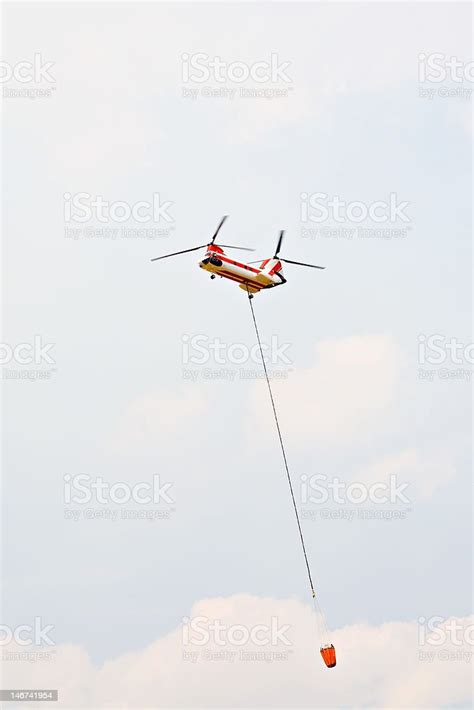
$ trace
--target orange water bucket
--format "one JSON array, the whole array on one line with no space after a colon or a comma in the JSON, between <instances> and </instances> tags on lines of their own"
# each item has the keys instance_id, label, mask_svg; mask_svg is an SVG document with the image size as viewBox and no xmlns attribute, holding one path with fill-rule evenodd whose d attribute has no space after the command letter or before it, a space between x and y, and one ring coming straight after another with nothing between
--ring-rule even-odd
<instances>
[{"instance_id":1,"label":"orange water bucket","mask_svg":"<svg viewBox=\"0 0 474 710\"><path fill-rule=\"evenodd\" d=\"M334 645L330 644L321 647L320 650L321 655L325 663L328 668L332 668L336 666L336 651Z\"/></svg>"}]
</instances>

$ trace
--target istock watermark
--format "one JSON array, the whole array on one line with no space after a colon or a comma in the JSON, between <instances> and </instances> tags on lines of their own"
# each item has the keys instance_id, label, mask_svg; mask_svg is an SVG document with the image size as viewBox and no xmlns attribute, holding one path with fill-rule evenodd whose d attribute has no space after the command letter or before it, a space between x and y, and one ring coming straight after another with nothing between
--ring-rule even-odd
<instances>
[{"instance_id":1,"label":"istock watermark","mask_svg":"<svg viewBox=\"0 0 474 710\"><path fill-rule=\"evenodd\" d=\"M140 200L133 202L122 200L110 200L99 194L92 194L88 192L64 192L63 201L64 236L70 240L87 239L106 239L111 240L126 239L152 239L168 237L175 228L175 220L173 214L174 202L163 198L160 192L153 192L150 200Z\"/></svg>"},{"instance_id":2,"label":"istock watermark","mask_svg":"<svg viewBox=\"0 0 474 710\"><path fill-rule=\"evenodd\" d=\"M471 663L473 659L474 641L474 619L459 619L454 617L434 616L429 617L419 616L418 621L418 632L419 660L430 663L436 660L445 661L459 661Z\"/></svg>"},{"instance_id":3,"label":"istock watermark","mask_svg":"<svg viewBox=\"0 0 474 710\"><path fill-rule=\"evenodd\" d=\"M40 646L53 646L54 642L51 638L51 634L54 630L54 625L50 624L45 625L41 617L37 616L33 618L33 624L23 624L13 627L4 624L0 624L0 646L6 646L12 643L22 646L29 646L33 645Z\"/></svg>"},{"instance_id":4,"label":"istock watermark","mask_svg":"<svg viewBox=\"0 0 474 710\"><path fill-rule=\"evenodd\" d=\"M53 658L55 642L53 638L55 626L52 624L45 623L40 616L35 616L31 623L26 623L13 626L5 624L0 624L0 638L1 658L2 662L25 661L31 662L48 661Z\"/></svg>"},{"instance_id":5,"label":"istock watermark","mask_svg":"<svg viewBox=\"0 0 474 710\"><path fill-rule=\"evenodd\" d=\"M419 379L429 383L438 380L455 382L456 381L471 382L474 362L474 342L466 342L455 337L439 333L431 334L419 333L418 338L418 375Z\"/></svg>"},{"instance_id":6,"label":"istock watermark","mask_svg":"<svg viewBox=\"0 0 474 710\"><path fill-rule=\"evenodd\" d=\"M320 238L345 239L345 240L378 238L383 239L394 239L406 237L412 225L412 219L409 211L412 204L405 199L400 199L396 192L390 192L386 199L378 199L371 201L355 200L349 201L340 195L323 192L301 192L300 197L300 209L301 237L312 239Z\"/></svg>"},{"instance_id":7,"label":"istock watermark","mask_svg":"<svg viewBox=\"0 0 474 710\"><path fill-rule=\"evenodd\" d=\"M262 359L260 349L257 343L249 347L245 342L226 342L218 337L211 338L204 334L182 334L182 364L189 364L204 365L212 362L219 365L241 365L251 362L255 364L262 364ZM288 352L291 347L291 343L279 341L278 335L272 335L269 342L262 342L262 349L265 362L274 365L291 365L292 361Z\"/></svg>"},{"instance_id":8,"label":"istock watermark","mask_svg":"<svg viewBox=\"0 0 474 710\"><path fill-rule=\"evenodd\" d=\"M204 661L239 662L259 661L268 663L276 661L287 660L293 643L290 638L291 624L282 624L277 616L271 616L270 623L259 623L250 626L238 623L230 624L218 619L204 616L182 617L182 634L183 660L190 662Z\"/></svg>"},{"instance_id":9,"label":"istock watermark","mask_svg":"<svg viewBox=\"0 0 474 710\"><path fill-rule=\"evenodd\" d=\"M173 495L173 482L162 480L159 474L152 475L151 480L134 482L116 481L110 482L99 476L95 477L82 473L77 475L66 474L63 478L63 500L65 505L64 518L76 522L80 520L108 520L114 522L121 520L142 520L153 521L170 519L171 515L175 512L175 501Z\"/></svg>"},{"instance_id":10,"label":"istock watermark","mask_svg":"<svg viewBox=\"0 0 474 710\"><path fill-rule=\"evenodd\" d=\"M419 97L431 100L438 98L444 99L449 98L455 98L469 101L472 97L474 77L474 60L464 61L453 55L447 55L441 52L426 53L422 52L418 56L418 78L419 84L418 93Z\"/></svg>"},{"instance_id":11,"label":"istock watermark","mask_svg":"<svg viewBox=\"0 0 474 710\"><path fill-rule=\"evenodd\" d=\"M2 379L7 380L26 380L30 381L47 380L51 379L53 373L56 372L56 361L53 355L54 343L45 342L40 334L35 334L31 340L13 344L4 342L0 343L0 365L2 369Z\"/></svg>"},{"instance_id":12,"label":"istock watermark","mask_svg":"<svg viewBox=\"0 0 474 710\"><path fill-rule=\"evenodd\" d=\"M277 98L287 98L291 89L292 79L289 73L291 62L287 60L281 60L277 53L272 52L268 58L260 59L250 63L237 59L229 61L217 55L212 56L204 52L191 53L185 52L181 54L181 65L182 97L193 101L199 98L220 99L228 100L257 98L270 100Z\"/></svg>"},{"instance_id":13,"label":"istock watermark","mask_svg":"<svg viewBox=\"0 0 474 710\"><path fill-rule=\"evenodd\" d=\"M405 481L399 481L396 474L390 474L386 480L369 483L354 481L348 482L336 476L330 477L321 473L317 473L310 476L306 474L300 475L300 501L302 506L301 515L303 519L314 520L344 520L350 522L357 520L385 520L389 521L406 519L408 514L411 510L411 501L407 493L410 484Z\"/></svg>"},{"instance_id":14,"label":"istock watermark","mask_svg":"<svg viewBox=\"0 0 474 710\"><path fill-rule=\"evenodd\" d=\"M2 95L3 99L22 98L34 99L39 98L51 98L56 88L56 80L53 73L55 63L44 58L41 53L37 52L33 56L13 62L0 61L0 83L2 87Z\"/></svg>"},{"instance_id":15,"label":"istock watermark","mask_svg":"<svg viewBox=\"0 0 474 710\"><path fill-rule=\"evenodd\" d=\"M183 334L181 340L181 357L183 366L183 379L194 381L198 379L234 381L244 379L261 379L265 377L260 349L258 342L250 346L243 342L234 341L227 342L218 337L210 337L204 334ZM275 379L288 377L289 368L293 363L289 353L291 342L280 342L278 335L271 335L270 342L262 342L262 350L269 377ZM198 366L193 368L189 366Z\"/></svg>"}]
</instances>

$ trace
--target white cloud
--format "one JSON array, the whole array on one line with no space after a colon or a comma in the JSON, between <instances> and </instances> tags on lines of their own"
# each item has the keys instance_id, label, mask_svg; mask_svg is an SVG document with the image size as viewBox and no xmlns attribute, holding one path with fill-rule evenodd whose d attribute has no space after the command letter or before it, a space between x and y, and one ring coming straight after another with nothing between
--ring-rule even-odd
<instances>
[{"instance_id":1,"label":"white cloud","mask_svg":"<svg viewBox=\"0 0 474 710\"><path fill-rule=\"evenodd\" d=\"M317 344L315 352L316 363L307 369L299 367L285 380L274 380L272 385L285 436L298 443L317 443L321 445L337 442L348 443L369 432L378 430L382 424L389 426L390 407L395 398L398 373L401 365L401 354L396 343L391 337L382 335L369 335L326 340ZM257 438L274 425L269 412L268 393L264 383L259 382L255 388L252 405L253 411L252 430Z\"/></svg>"},{"instance_id":2,"label":"white cloud","mask_svg":"<svg viewBox=\"0 0 474 710\"><path fill-rule=\"evenodd\" d=\"M177 628L141 651L126 654L107 662L100 668L95 668L81 648L70 645L58 646L55 660L35 663L11 662L5 669L3 682L6 687L57 687L60 695L59 707L71 707L86 704L90 707L342 707L451 707L470 704L471 666L461 654L471 654L472 644L457 644L460 634L442 640L440 645L433 645L439 634L423 636L416 622L391 622L376 626L360 624L343 627L334 632L331 638L337 649L338 663L335 669L327 670L319 656L319 640L316 636L313 614L310 607L294 599L281 600L242 595L227 598L207 599L195 603L190 616L207 618L202 627L217 619L226 630L220 632L224 647L209 640L203 647L192 642L184 646L182 627ZM273 645L248 644L241 646L231 643L226 635L230 627L237 625L249 630L261 624L271 626L271 617L276 617L276 628L289 628L285 633L290 645L277 638ZM255 652L281 652L280 661L267 654L267 660L241 660L240 649ZM204 660L202 650L235 652L232 662L230 656ZM462 630L472 628L473 618L456 620ZM198 653L194 662L182 656L185 651ZM272 637L262 632L260 639Z\"/></svg>"},{"instance_id":3,"label":"white cloud","mask_svg":"<svg viewBox=\"0 0 474 710\"><path fill-rule=\"evenodd\" d=\"M369 485L375 482L387 482L390 475L396 475L399 481L406 481L423 497L428 498L438 489L453 479L456 471L451 458L447 452L439 450L426 454L413 447L411 447L396 453L384 456L360 471L354 478Z\"/></svg>"},{"instance_id":4,"label":"white cloud","mask_svg":"<svg viewBox=\"0 0 474 710\"><path fill-rule=\"evenodd\" d=\"M117 431L112 435L111 442L112 448L122 450L139 448L158 444L163 446L172 441L175 445L177 437L181 439L185 434L185 427L191 425L203 414L207 411L208 405L206 397L202 391L196 387L178 389L174 392L162 393L151 393L140 395L130 402L120 419Z\"/></svg>"}]
</instances>

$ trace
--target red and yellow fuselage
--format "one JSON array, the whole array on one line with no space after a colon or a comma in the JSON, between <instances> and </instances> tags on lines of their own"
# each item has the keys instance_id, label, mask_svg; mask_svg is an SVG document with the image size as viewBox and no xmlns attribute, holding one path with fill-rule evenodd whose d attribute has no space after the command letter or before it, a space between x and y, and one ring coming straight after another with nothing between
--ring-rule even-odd
<instances>
[{"instance_id":1,"label":"red and yellow fuselage","mask_svg":"<svg viewBox=\"0 0 474 710\"><path fill-rule=\"evenodd\" d=\"M203 260L199 262L199 267L214 275L231 280L239 284L240 288L252 294L257 292L263 289L270 288L283 284L285 280L282 273L282 263L277 259L264 259L259 266L255 265L245 264L232 259L226 255L221 247L214 245L210 245Z\"/></svg>"}]
</instances>

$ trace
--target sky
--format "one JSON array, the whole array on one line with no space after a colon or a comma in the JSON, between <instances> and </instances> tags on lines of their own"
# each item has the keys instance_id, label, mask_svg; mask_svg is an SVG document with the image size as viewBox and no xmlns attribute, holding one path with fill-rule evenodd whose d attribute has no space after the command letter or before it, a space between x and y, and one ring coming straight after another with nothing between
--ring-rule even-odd
<instances>
[{"instance_id":1,"label":"sky","mask_svg":"<svg viewBox=\"0 0 474 710\"><path fill-rule=\"evenodd\" d=\"M472 244L471 7L466 3L37 3L4 4L2 63L3 238L1 363L3 372L2 525L2 688L57 688L60 707L471 707L473 630L472 605ZM302 553L246 295L233 282L210 278L197 267L201 251L151 264L150 258L207 243L223 214L222 243L256 248L251 260L273 255L280 229L285 229L282 256L326 266L324 272L285 265L286 287L256 294L253 302L263 341L314 580L325 621L313 612ZM336 645L338 666L327 671L318 655L320 644Z\"/></svg>"}]
</instances>

